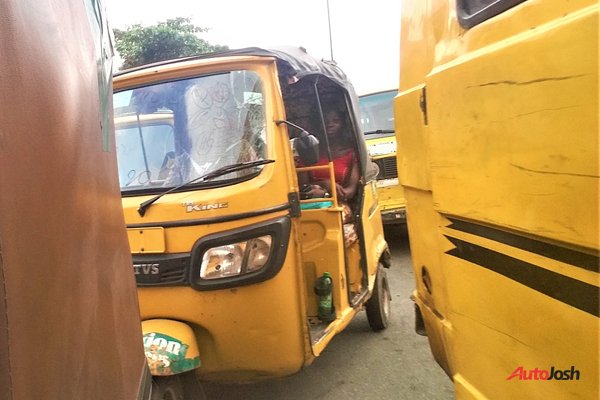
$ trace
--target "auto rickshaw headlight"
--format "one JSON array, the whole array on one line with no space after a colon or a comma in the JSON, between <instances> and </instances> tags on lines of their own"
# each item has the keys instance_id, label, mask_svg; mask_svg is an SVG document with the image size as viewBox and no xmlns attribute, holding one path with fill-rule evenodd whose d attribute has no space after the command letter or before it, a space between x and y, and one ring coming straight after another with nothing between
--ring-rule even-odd
<instances>
[{"instance_id":1,"label":"auto rickshaw headlight","mask_svg":"<svg viewBox=\"0 0 600 400\"><path fill-rule=\"evenodd\" d=\"M231 244L223 245L210 248L205 251L202 260L200 270L200 277L203 279L217 279L240 275L249 272L253 272L262 268L267 264L271 251L272 237L269 235L259 237Z\"/></svg>"},{"instance_id":2,"label":"auto rickshaw headlight","mask_svg":"<svg viewBox=\"0 0 600 400\"><path fill-rule=\"evenodd\" d=\"M249 256L248 259L247 268L248 272L255 271L260 269L265 266L269 258L269 255L271 251L272 237L268 235L254 239L248 240L248 252Z\"/></svg>"},{"instance_id":3,"label":"auto rickshaw headlight","mask_svg":"<svg viewBox=\"0 0 600 400\"><path fill-rule=\"evenodd\" d=\"M194 245L191 253L190 268L188 277L192 287L196 290L205 291L233 288L260 283L276 276L283 267L287 256L291 229L291 218L288 214L279 217L229 230L216 232L199 238Z\"/></svg>"}]
</instances>

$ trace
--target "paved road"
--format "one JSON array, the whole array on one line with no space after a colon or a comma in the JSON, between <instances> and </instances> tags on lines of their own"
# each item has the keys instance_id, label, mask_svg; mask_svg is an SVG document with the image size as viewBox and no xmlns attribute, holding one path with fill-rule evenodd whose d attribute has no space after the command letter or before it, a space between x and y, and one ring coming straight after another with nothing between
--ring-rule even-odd
<instances>
[{"instance_id":1,"label":"paved road","mask_svg":"<svg viewBox=\"0 0 600 400\"><path fill-rule=\"evenodd\" d=\"M345 400L357 399L398 400L402 399L421 400L448 400L454 398L452 383L432 358L426 338L415 334L413 304L409 298L415 284L410 264L410 255L406 230L396 228L385 231L392 250L393 266L388 272L393 297L391 327L380 333L371 332L364 312L360 313L344 332L338 335L312 365L293 376L254 384L230 385L206 384L205 391L209 400Z\"/></svg>"}]
</instances>

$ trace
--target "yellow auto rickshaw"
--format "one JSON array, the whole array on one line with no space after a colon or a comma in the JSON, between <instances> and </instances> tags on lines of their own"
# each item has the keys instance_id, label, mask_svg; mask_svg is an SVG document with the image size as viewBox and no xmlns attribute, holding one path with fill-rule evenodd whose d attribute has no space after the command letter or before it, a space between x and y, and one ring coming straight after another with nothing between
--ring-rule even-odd
<instances>
[{"instance_id":1,"label":"yellow auto rickshaw","mask_svg":"<svg viewBox=\"0 0 600 400\"><path fill-rule=\"evenodd\" d=\"M390 254L384 238L376 188L377 167L369 159L358 115L357 96L343 72L333 63L313 59L301 48L260 49L249 48L168 61L122 72L114 75L116 143L123 205L133 259L133 270L137 280L146 354L159 398L185 390L185 379L236 382L246 382L292 374L311 363L360 310L366 309L371 328L378 330L388 327L390 298L385 269L390 266ZM347 121L360 175L357 194L343 202L335 190L321 198L303 198L299 178L318 170L328 172L333 183L335 168L328 151L323 112L334 108L342 111ZM329 154L327 162L315 166L315 154ZM314 288L324 281L328 286Z\"/></svg>"}]
</instances>

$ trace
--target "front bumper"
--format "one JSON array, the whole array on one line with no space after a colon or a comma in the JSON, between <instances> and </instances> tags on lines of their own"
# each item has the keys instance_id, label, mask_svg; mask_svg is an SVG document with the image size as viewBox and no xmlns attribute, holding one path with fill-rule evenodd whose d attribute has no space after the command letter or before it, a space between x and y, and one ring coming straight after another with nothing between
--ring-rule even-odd
<instances>
[{"instance_id":1,"label":"front bumper","mask_svg":"<svg viewBox=\"0 0 600 400\"><path fill-rule=\"evenodd\" d=\"M403 208L399 209L384 210L381 212L382 218L382 222L385 224L401 224L406 223L406 210Z\"/></svg>"}]
</instances>

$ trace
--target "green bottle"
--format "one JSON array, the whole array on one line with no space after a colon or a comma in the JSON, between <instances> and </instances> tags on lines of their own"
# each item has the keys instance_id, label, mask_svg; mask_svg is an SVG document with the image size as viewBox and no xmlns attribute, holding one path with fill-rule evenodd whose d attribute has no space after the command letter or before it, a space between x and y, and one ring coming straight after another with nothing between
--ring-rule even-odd
<instances>
[{"instance_id":1,"label":"green bottle","mask_svg":"<svg viewBox=\"0 0 600 400\"><path fill-rule=\"evenodd\" d=\"M315 294L319 295L318 310L318 316L321 321L328 322L335 320L335 312L333 304L332 295L333 281L329 273L330 272L324 272L323 276L319 277L315 283L314 288Z\"/></svg>"}]
</instances>

